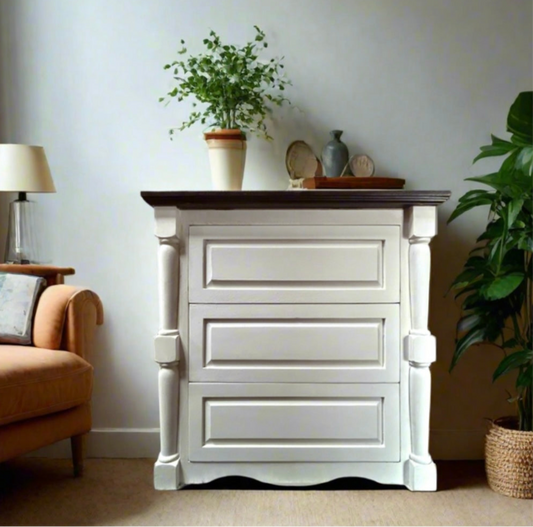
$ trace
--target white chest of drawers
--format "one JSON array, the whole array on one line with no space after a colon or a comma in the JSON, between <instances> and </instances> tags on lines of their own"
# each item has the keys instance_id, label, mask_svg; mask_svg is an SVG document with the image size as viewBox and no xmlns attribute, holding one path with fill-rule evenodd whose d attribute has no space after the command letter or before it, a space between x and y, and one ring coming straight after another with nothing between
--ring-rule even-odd
<instances>
[{"instance_id":1,"label":"white chest of drawers","mask_svg":"<svg viewBox=\"0 0 533 527\"><path fill-rule=\"evenodd\" d=\"M310 485L348 476L369 478L382 483L405 485L412 490L436 490L436 469L428 451L430 402L430 365L435 359L435 340L427 328L430 260L429 242L436 233L436 207L450 197L448 192L368 191L285 191L277 192L142 192L143 198L154 207L159 248L160 329L155 341L155 359L159 364L161 451L155 467L155 488L172 489L233 474L281 485Z\"/></svg>"}]
</instances>

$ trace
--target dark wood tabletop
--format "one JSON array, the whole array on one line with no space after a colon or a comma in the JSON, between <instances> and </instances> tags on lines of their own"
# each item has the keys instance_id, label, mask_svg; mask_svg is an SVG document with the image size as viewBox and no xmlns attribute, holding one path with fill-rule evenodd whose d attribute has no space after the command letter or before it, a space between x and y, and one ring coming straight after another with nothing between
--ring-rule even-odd
<instances>
[{"instance_id":1,"label":"dark wood tabletop","mask_svg":"<svg viewBox=\"0 0 533 527\"><path fill-rule=\"evenodd\" d=\"M175 207L181 210L199 210L206 209L229 210L240 209L244 210L273 209L349 209L372 208L402 208L414 206L437 206L447 201L451 195L451 191L437 190L353 190L296 190L274 191L142 191L141 196L151 207Z\"/></svg>"}]
</instances>

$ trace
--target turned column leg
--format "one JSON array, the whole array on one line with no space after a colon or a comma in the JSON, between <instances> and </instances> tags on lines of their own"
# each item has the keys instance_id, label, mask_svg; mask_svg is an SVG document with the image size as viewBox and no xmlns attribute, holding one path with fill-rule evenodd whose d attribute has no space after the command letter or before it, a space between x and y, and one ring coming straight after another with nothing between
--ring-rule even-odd
<instances>
[{"instance_id":1,"label":"turned column leg","mask_svg":"<svg viewBox=\"0 0 533 527\"><path fill-rule=\"evenodd\" d=\"M431 395L431 384L430 363L421 363L410 361L409 388L410 403L409 408L411 419L411 450L410 459L416 463L424 465L431 464L432 460L428 449L429 441L430 408L429 403Z\"/></svg>"},{"instance_id":2,"label":"turned column leg","mask_svg":"<svg viewBox=\"0 0 533 527\"><path fill-rule=\"evenodd\" d=\"M178 460L178 422L177 420L179 404L179 374L177 364L169 364L160 364L160 368L158 377L159 383L160 415L160 424L161 428L160 437L160 444L161 448L159 458L160 462L167 463Z\"/></svg>"},{"instance_id":3,"label":"turned column leg","mask_svg":"<svg viewBox=\"0 0 533 527\"><path fill-rule=\"evenodd\" d=\"M178 326L179 264L179 240L177 234L177 210L164 208L160 210L156 209L156 235L159 239L158 261L159 273L159 315L160 325L158 334L155 339L155 360L160 366L158 377L159 390L160 438L161 449L154 471L154 484L156 489L167 490L177 489L180 485L179 468L178 426L179 406L179 376L180 342Z\"/></svg>"},{"instance_id":4,"label":"turned column leg","mask_svg":"<svg viewBox=\"0 0 533 527\"><path fill-rule=\"evenodd\" d=\"M411 327L405 342L405 359L409 364L409 407L411 450L405 469L405 484L412 490L436 491L436 468L429 453L429 439L431 392L431 379L430 366L436 359L436 343L428 328L429 293L430 277L430 251L429 244L436 231L436 207L413 207L407 211L406 216L409 241L409 270Z\"/></svg>"}]
</instances>

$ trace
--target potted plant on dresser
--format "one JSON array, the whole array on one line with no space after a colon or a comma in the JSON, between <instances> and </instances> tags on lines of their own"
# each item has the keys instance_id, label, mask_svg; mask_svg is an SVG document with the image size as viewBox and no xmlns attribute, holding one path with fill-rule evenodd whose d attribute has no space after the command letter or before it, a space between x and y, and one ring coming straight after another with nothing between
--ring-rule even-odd
<instances>
[{"instance_id":1,"label":"potted plant on dresser","mask_svg":"<svg viewBox=\"0 0 533 527\"><path fill-rule=\"evenodd\" d=\"M509 111L506 130L512 134L509 141L492 136L492 144L481 148L481 153L473 160L496 156L506 156L497 172L485 176L468 178L489 188L472 190L461 197L449 221L476 207L489 207L489 222L452 286L461 302L462 314L457 326L456 345L450 369L454 368L464 352L476 344L489 343L501 349L503 357L493 375L493 381L507 374L516 374L516 392L509 400L516 405L516 416L502 417L491 422L485 444L485 459L488 482L492 489L506 495L522 498L533 498L533 415L532 398L533 376L532 319L532 298L533 204L532 198L533 148L532 128L533 92L524 92L519 94Z\"/></svg>"},{"instance_id":2,"label":"potted plant on dresser","mask_svg":"<svg viewBox=\"0 0 533 527\"><path fill-rule=\"evenodd\" d=\"M176 129L181 131L198 123L212 129L204 134L208 146L213 186L215 190L241 190L243 181L246 150L246 132L251 132L268 139L272 139L268 133L265 120L273 105L279 106L288 101L283 92L290 82L282 76L284 66L278 58L263 60L258 57L268 46L264 33L259 27L254 26L256 32L254 40L241 47L223 44L219 36L212 30L203 42L206 52L190 56L185 60L176 60L164 66L164 70L171 70L176 85L159 101L168 103L173 99L180 102L190 97L194 97L193 110L188 119L179 127L170 130L171 138ZM186 55L185 40L181 40L181 48L177 55Z\"/></svg>"}]
</instances>

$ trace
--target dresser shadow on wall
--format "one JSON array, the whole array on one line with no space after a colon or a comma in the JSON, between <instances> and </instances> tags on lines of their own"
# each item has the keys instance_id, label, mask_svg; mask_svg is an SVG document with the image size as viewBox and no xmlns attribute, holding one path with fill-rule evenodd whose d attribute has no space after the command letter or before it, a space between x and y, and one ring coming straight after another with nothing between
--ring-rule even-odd
<instances>
[{"instance_id":1,"label":"dresser shadow on wall","mask_svg":"<svg viewBox=\"0 0 533 527\"><path fill-rule=\"evenodd\" d=\"M449 369L455 346L456 325L460 317L460 302L454 299L455 291L447 292L454 279L461 270L469 252L474 246L477 233L466 230L464 225L447 225L446 221L451 213L451 206L449 211L439 211L439 234L431 242L432 259L429 322L430 331L437 339L437 362L432 365L432 388L431 429L446 432L448 440L439 440L439 445L430 443L430 450L435 459L466 459L460 455L469 454L468 459L481 459L483 448L481 441L486 424L485 418L494 418L513 411L507 401L505 389L513 390L512 383L502 380L492 383L492 373L502 357L498 349L487 345L475 346L467 352L455 369L450 374ZM475 445L462 444L471 436L476 431Z\"/></svg>"}]
</instances>

